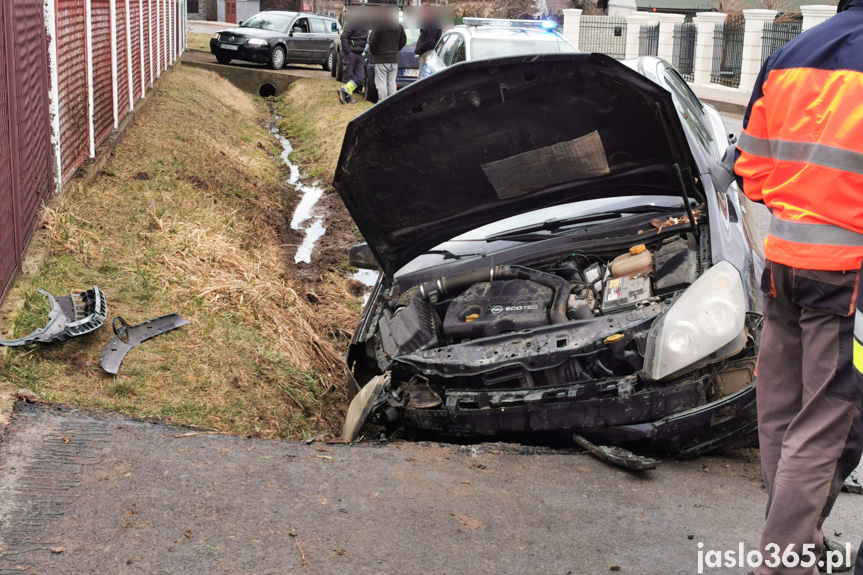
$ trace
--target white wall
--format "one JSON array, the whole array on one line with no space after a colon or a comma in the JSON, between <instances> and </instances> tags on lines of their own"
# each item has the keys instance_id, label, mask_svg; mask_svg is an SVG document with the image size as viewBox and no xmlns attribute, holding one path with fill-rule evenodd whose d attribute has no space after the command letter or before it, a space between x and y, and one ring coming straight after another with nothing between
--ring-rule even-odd
<instances>
[{"instance_id":1,"label":"white wall","mask_svg":"<svg viewBox=\"0 0 863 575\"><path fill-rule=\"evenodd\" d=\"M259 0L238 0L236 4L237 6L237 22L243 21L260 12L260 7Z\"/></svg>"},{"instance_id":2,"label":"white wall","mask_svg":"<svg viewBox=\"0 0 863 575\"><path fill-rule=\"evenodd\" d=\"M635 0L609 0L608 7L608 16L613 17L625 17L637 11Z\"/></svg>"}]
</instances>

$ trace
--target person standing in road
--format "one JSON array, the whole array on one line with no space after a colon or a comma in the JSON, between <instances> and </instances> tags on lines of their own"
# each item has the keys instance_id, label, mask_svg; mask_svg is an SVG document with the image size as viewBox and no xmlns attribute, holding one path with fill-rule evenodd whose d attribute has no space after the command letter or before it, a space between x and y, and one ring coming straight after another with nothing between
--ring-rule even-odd
<instances>
[{"instance_id":1,"label":"person standing in road","mask_svg":"<svg viewBox=\"0 0 863 575\"><path fill-rule=\"evenodd\" d=\"M422 6L421 19L422 26L419 37L415 46L415 55L419 60L419 73L421 77L425 61L434 49L442 34L442 29L440 28L433 8L426 3Z\"/></svg>"},{"instance_id":2,"label":"person standing in road","mask_svg":"<svg viewBox=\"0 0 863 575\"><path fill-rule=\"evenodd\" d=\"M858 285L857 308L855 313L854 334L852 355L856 382L859 387L863 388L863 286ZM858 574L863 574L863 540L859 547L854 572ZM858 277L863 277L863 268L862 266Z\"/></svg>"},{"instance_id":3,"label":"person standing in road","mask_svg":"<svg viewBox=\"0 0 863 575\"><path fill-rule=\"evenodd\" d=\"M819 557L826 543L836 544L823 538L822 527L846 478L858 464L863 450L863 421L860 414L863 382L854 377L854 365L863 361L852 349L855 311L863 250L863 0L840 0L837 15L806 32L771 55L761 69L744 121L744 129L739 141L735 169L746 196L769 207L773 215L765 245L767 263L761 284L765 293L764 324L757 366L757 404L762 467L768 496L765 526L760 540L763 557L781 557L791 543L799 557L808 551ZM756 574L818 574L818 567L791 567L780 560L778 567L758 566Z\"/></svg>"},{"instance_id":4,"label":"person standing in road","mask_svg":"<svg viewBox=\"0 0 863 575\"><path fill-rule=\"evenodd\" d=\"M374 80L380 102L397 91L396 81L398 62L398 54L407 43L405 31L400 23L397 30L376 30L372 32L369 41L369 45L375 76Z\"/></svg>"},{"instance_id":5,"label":"person standing in road","mask_svg":"<svg viewBox=\"0 0 863 575\"><path fill-rule=\"evenodd\" d=\"M368 30L352 29L347 29L342 32L340 39L341 47L342 79L343 86L337 90L340 103L345 104L353 103L352 94L365 81L365 67L362 55L368 39Z\"/></svg>"}]
</instances>

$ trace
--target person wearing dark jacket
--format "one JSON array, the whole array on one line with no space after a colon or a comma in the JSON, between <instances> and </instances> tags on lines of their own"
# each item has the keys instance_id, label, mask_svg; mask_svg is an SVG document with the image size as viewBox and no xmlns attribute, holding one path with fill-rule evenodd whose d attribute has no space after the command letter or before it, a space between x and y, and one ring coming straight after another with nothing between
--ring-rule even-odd
<instances>
[{"instance_id":1,"label":"person wearing dark jacket","mask_svg":"<svg viewBox=\"0 0 863 575\"><path fill-rule=\"evenodd\" d=\"M767 494L766 520L760 543L765 563L755 569L757 575L812 575L819 572L814 564L826 545L834 558L837 544L823 537L822 528L847 477L858 466L863 448L863 382L853 374L855 366L863 367L863 349L853 342L863 340L863 333L854 326L859 302L860 267L863 262L863 17L863 0L840 0L837 15L798 36L768 57L757 79L737 146L736 172L749 199L764 203L773 214L764 249L767 261L761 283L764 299L763 329L757 361L757 410L761 462ZM791 549L802 561L773 561ZM842 548L842 571L851 570L847 556Z\"/></svg>"},{"instance_id":2,"label":"person wearing dark jacket","mask_svg":"<svg viewBox=\"0 0 863 575\"><path fill-rule=\"evenodd\" d=\"M399 52L406 44L406 33L400 24L398 30L376 30L370 35L369 46L375 75L374 79L379 101L383 100L396 92L396 80Z\"/></svg>"},{"instance_id":3,"label":"person wearing dark jacket","mask_svg":"<svg viewBox=\"0 0 863 575\"><path fill-rule=\"evenodd\" d=\"M419 60L419 72L421 76L425 61L434 49L442 34L442 29L438 27L434 13L432 8L427 5L423 6L422 21L423 28L422 28L415 47L415 55Z\"/></svg>"},{"instance_id":4,"label":"person wearing dark jacket","mask_svg":"<svg viewBox=\"0 0 863 575\"><path fill-rule=\"evenodd\" d=\"M343 30L340 39L341 51L342 78L344 83L338 91L339 102L343 104L353 103L352 95L356 88L364 82L365 76L365 67L362 56L368 37L368 30Z\"/></svg>"}]
</instances>

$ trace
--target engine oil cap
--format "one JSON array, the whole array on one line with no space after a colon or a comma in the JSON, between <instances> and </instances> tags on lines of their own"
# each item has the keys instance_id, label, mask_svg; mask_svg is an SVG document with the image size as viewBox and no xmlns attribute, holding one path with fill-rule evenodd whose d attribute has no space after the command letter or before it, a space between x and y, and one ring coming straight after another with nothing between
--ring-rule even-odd
<instances>
[{"instance_id":1,"label":"engine oil cap","mask_svg":"<svg viewBox=\"0 0 863 575\"><path fill-rule=\"evenodd\" d=\"M631 247L628 252L633 255L636 255L642 252L646 251L646 249L647 249L645 244L642 244Z\"/></svg>"},{"instance_id":2,"label":"engine oil cap","mask_svg":"<svg viewBox=\"0 0 863 575\"><path fill-rule=\"evenodd\" d=\"M619 333L618 334L614 334L609 336L604 340L604 344L608 345L618 341L622 339L624 335Z\"/></svg>"}]
</instances>

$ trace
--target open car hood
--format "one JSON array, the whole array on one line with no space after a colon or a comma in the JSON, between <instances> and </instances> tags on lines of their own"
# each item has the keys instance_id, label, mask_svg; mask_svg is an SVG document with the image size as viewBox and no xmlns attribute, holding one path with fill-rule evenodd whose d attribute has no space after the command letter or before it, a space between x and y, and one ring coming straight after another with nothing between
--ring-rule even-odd
<instances>
[{"instance_id":1,"label":"open car hood","mask_svg":"<svg viewBox=\"0 0 863 575\"><path fill-rule=\"evenodd\" d=\"M433 247L467 231L498 220L540 208L581 200L626 195L675 195L704 200L696 181L697 169L669 92L608 56L597 54L555 54L460 63L415 83L369 109L348 125L334 180L335 187L385 273L391 277L401 266Z\"/></svg>"}]
</instances>

